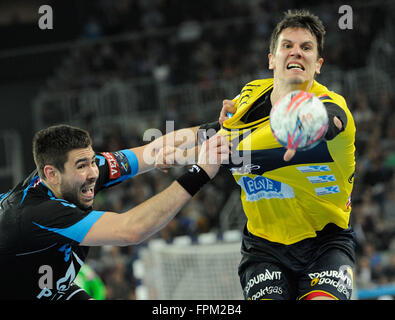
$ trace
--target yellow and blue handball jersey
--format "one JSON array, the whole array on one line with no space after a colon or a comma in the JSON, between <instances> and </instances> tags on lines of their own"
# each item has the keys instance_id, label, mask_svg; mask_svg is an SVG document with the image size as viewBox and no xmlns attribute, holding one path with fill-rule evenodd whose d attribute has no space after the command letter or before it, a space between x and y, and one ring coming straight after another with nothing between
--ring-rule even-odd
<instances>
[{"instance_id":1,"label":"yellow and blue handball jersey","mask_svg":"<svg viewBox=\"0 0 395 320\"><path fill-rule=\"evenodd\" d=\"M243 117L255 102L265 95L269 96L273 86L273 79L254 80L243 87L241 92L235 99L237 111L231 118L225 121L219 133L230 138L236 151L232 152L231 162L228 166L241 190L242 205L247 218L247 229L254 235L271 241L289 245L307 238L313 237L329 223L333 223L344 229L348 228L351 208L351 196L355 166L355 148L354 144L356 128L351 114L343 97L329 90L315 80L309 92L319 96L324 105L337 105L344 111L346 117L346 128L331 140L324 140L310 150L296 152L295 156L288 163L282 159L286 149L276 141L270 129L269 116L248 123L242 121Z\"/></svg>"}]
</instances>

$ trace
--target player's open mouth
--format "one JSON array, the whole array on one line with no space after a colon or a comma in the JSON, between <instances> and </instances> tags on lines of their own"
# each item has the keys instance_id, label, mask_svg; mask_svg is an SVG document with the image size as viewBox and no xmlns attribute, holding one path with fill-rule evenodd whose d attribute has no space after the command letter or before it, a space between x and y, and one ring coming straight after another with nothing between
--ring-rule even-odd
<instances>
[{"instance_id":1,"label":"player's open mouth","mask_svg":"<svg viewBox=\"0 0 395 320\"><path fill-rule=\"evenodd\" d=\"M81 192L84 198L90 200L94 198L94 185L88 185L90 186L86 186L82 187Z\"/></svg>"},{"instance_id":2,"label":"player's open mouth","mask_svg":"<svg viewBox=\"0 0 395 320\"><path fill-rule=\"evenodd\" d=\"M303 66L304 65L300 65L302 64L291 62L293 63L289 63L287 66L287 70L295 69L296 70L304 71L305 70Z\"/></svg>"}]
</instances>

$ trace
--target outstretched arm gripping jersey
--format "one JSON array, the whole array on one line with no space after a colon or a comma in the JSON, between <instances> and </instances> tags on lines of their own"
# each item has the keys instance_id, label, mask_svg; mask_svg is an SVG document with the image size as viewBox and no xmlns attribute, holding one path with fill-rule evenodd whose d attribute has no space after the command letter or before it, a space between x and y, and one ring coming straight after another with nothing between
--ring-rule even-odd
<instances>
[{"instance_id":1,"label":"outstretched arm gripping jersey","mask_svg":"<svg viewBox=\"0 0 395 320\"><path fill-rule=\"evenodd\" d=\"M307 238L313 237L329 223L333 223L344 229L348 228L351 208L350 202L355 166L355 123L343 97L329 90L315 80L310 92L319 97L328 110L329 120L333 122L333 115L339 116L343 124L343 129L338 133L333 125L326 135L326 139L310 150L297 152L290 162L283 161L285 150L275 139L271 131L269 122L270 102L270 95L273 85L273 78L249 82L235 99L237 111L231 118L225 121L219 133L230 138L233 144L234 151L230 162L227 166L241 189L241 197L244 211L248 219L247 228L254 235L272 241L288 245ZM265 117L250 117L260 100L262 108L267 108Z\"/></svg>"}]
</instances>

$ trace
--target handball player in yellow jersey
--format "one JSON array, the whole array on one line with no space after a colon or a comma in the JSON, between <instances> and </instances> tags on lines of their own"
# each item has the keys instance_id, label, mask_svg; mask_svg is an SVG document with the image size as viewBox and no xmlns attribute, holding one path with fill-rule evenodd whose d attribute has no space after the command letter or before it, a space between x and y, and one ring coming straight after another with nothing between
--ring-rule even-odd
<instances>
[{"instance_id":1,"label":"handball player in yellow jersey","mask_svg":"<svg viewBox=\"0 0 395 320\"><path fill-rule=\"evenodd\" d=\"M347 300L351 298L353 282L353 270L355 259L355 245L354 234L350 226L351 196L355 166L355 124L343 97L329 90L315 80L315 75L320 73L323 62L323 48L325 29L319 18L307 11L288 11L273 31L270 44L269 67L273 72L273 78L256 80L245 85L239 95L232 100L224 100L219 121L190 129L197 134L196 142L206 139L210 130L228 137L232 144L232 156L227 166L241 190L241 199L247 219L242 241L242 258L239 268L239 275L245 299L270 299L283 300L306 299L332 299ZM328 112L329 124L325 138L316 146L306 151L287 150L276 141L271 132L269 118L271 108L281 97L294 90L303 90L315 94L324 104ZM230 118L226 117L228 111L234 115Z\"/></svg>"}]
</instances>

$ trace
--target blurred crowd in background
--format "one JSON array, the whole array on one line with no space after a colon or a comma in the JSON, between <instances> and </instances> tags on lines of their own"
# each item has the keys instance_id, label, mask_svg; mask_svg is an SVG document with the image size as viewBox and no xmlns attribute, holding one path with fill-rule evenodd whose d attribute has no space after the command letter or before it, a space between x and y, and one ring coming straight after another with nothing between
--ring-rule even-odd
<instances>
[{"instance_id":1,"label":"blurred crowd in background","mask_svg":"<svg viewBox=\"0 0 395 320\"><path fill-rule=\"evenodd\" d=\"M290 8L305 8L310 3L324 23L327 29L326 40L325 65L334 65L344 71L354 69L365 65L370 46L377 33L383 28L386 14L384 6L362 6L353 12L353 21L358 27L357 32L339 32L338 21L339 13L327 4L321 6L314 1L285 0L281 1L262 1L258 0L242 1L216 1L202 0L194 3L175 0L163 0L141 1L123 0L117 1L101 0L88 3L90 15L82 27L80 38L85 39L97 39L101 37L122 35L132 33L127 42L101 42L96 45L83 47L73 50L72 54L54 76L48 79L50 90L79 89L90 87L99 87L111 80L147 77L174 85L188 82L201 83L222 79L230 79L242 74L256 74L269 75L267 68L267 51L271 33L283 12ZM168 31L172 33L170 37L159 37Z\"/></svg>"},{"instance_id":2,"label":"blurred crowd in background","mask_svg":"<svg viewBox=\"0 0 395 320\"><path fill-rule=\"evenodd\" d=\"M211 1L207 0L193 1L161 0L144 1L120 0L98 0L87 3L90 14L80 33L80 39L113 39L122 35L127 41L99 41L95 44L74 48L62 62L56 72L47 79L44 90L50 92L98 88L115 79L119 81L144 78L174 86L185 83L208 86L219 79L236 79L243 75L255 75L250 80L271 76L267 67L267 56L271 32L284 11L290 8L310 8L322 19L327 30L324 54L325 63L322 72L331 66L344 72L365 66L368 62L370 46L382 31L388 14L386 7L378 5L353 7L354 30L340 30L338 26L339 13L333 4L318 5L315 1L284 0L280 1ZM394 93L383 89L379 99L373 99L364 92L350 92L345 98L356 122L356 160L355 187L352 197L352 211L351 220L357 236L357 248L356 285L360 288L381 284L395 283L395 130ZM238 188L229 172L221 169L220 174L207 186L194 197L168 225L155 236L170 241L176 236L187 235L194 237L202 233L219 230L219 215L232 191ZM121 247L108 246L92 248L87 262L102 280L106 288L106 299L134 299L137 282L133 274L133 264L143 243L139 246ZM95 209L122 212L140 203L167 187L181 172L177 169L173 169L167 174L157 170L134 178L96 196ZM105 136L96 142L96 150L111 151L138 146L144 143L131 122L131 128L125 131L118 127L107 128ZM176 107L166 112L162 120L176 120L176 128L187 127L200 124L194 117L179 117ZM217 108L205 116L207 122L216 121L223 102L219 99ZM171 37L161 37L164 32Z\"/></svg>"}]
</instances>

